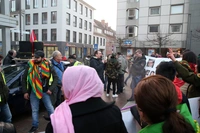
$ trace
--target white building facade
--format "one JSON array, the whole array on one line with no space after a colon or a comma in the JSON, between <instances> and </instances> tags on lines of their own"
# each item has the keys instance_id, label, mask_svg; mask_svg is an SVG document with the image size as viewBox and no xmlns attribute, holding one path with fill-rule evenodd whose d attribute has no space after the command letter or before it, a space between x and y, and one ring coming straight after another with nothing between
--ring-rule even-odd
<instances>
[{"instance_id":1,"label":"white building facade","mask_svg":"<svg viewBox=\"0 0 200 133\"><path fill-rule=\"evenodd\" d=\"M5 56L7 53L11 48L10 30L10 28L16 27L17 23L17 20L15 18L11 17L10 16L10 12L9 8L6 7L9 7L9 1L7 0L0 0L0 50L2 55Z\"/></svg>"},{"instance_id":2,"label":"white building facade","mask_svg":"<svg viewBox=\"0 0 200 133\"><path fill-rule=\"evenodd\" d=\"M93 44L92 46L93 38L93 28L94 8L82 0L23 0L21 3L21 10L24 11L24 19L25 29L25 33L29 33L33 30L35 34L38 41L44 42L44 49L48 58L54 50L58 50L68 57L71 53L72 54L76 53L78 58L82 58L93 50ZM23 38L23 40L29 41L29 34L26 34L26 37ZM12 3L11 6L12 8Z\"/></svg>"},{"instance_id":3,"label":"white building facade","mask_svg":"<svg viewBox=\"0 0 200 133\"><path fill-rule=\"evenodd\" d=\"M134 51L135 49L140 48L147 54L149 49L153 49L157 52L158 45L152 41L157 39L157 35L161 36L161 37L169 35L168 40L169 40L166 44L162 46L163 52L166 52L166 47L171 47L177 49L185 48L186 44L188 24L189 6L189 0L118 0L117 11L117 28L116 35L121 38L125 40L130 40L132 43L128 47ZM123 52L126 52L126 47Z\"/></svg>"}]
</instances>

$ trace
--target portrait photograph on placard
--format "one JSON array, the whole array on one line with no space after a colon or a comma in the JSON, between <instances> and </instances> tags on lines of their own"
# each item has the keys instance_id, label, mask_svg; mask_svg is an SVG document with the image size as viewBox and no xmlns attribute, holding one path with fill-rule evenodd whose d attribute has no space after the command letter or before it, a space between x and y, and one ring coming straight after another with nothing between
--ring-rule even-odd
<instances>
[{"instance_id":1,"label":"portrait photograph on placard","mask_svg":"<svg viewBox=\"0 0 200 133\"><path fill-rule=\"evenodd\" d=\"M148 77L150 72L150 70L146 70L146 76L144 77Z\"/></svg>"},{"instance_id":2,"label":"portrait photograph on placard","mask_svg":"<svg viewBox=\"0 0 200 133\"><path fill-rule=\"evenodd\" d=\"M149 76L154 75L155 75L155 72L153 71L151 71Z\"/></svg>"},{"instance_id":3,"label":"portrait photograph on placard","mask_svg":"<svg viewBox=\"0 0 200 133\"><path fill-rule=\"evenodd\" d=\"M155 60L153 59L149 59L147 63L147 67L149 67L153 68L154 66Z\"/></svg>"}]
</instances>

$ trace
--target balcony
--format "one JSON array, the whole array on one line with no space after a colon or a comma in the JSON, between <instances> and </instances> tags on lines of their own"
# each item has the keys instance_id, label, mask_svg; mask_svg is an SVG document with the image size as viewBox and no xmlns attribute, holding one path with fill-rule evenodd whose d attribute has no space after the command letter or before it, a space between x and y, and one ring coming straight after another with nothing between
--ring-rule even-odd
<instances>
[{"instance_id":1,"label":"balcony","mask_svg":"<svg viewBox=\"0 0 200 133\"><path fill-rule=\"evenodd\" d=\"M0 28L2 26L12 28L17 26L17 19L6 15L0 14Z\"/></svg>"},{"instance_id":2,"label":"balcony","mask_svg":"<svg viewBox=\"0 0 200 133\"><path fill-rule=\"evenodd\" d=\"M130 0L132 1L127 1L127 8L139 8L139 2L136 0Z\"/></svg>"}]
</instances>

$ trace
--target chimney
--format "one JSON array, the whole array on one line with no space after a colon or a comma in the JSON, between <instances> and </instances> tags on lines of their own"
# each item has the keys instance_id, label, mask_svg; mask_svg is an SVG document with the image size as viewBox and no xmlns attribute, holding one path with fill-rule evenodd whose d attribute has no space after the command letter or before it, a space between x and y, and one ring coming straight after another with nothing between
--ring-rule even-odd
<instances>
[{"instance_id":1,"label":"chimney","mask_svg":"<svg viewBox=\"0 0 200 133\"><path fill-rule=\"evenodd\" d=\"M101 20L102 25L105 25L105 20Z\"/></svg>"},{"instance_id":2,"label":"chimney","mask_svg":"<svg viewBox=\"0 0 200 133\"><path fill-rule=\"evenodd\" d=\"M108 27L108 23L105 23L105 27L107 28Z\"/></svg>"}]
</instances>

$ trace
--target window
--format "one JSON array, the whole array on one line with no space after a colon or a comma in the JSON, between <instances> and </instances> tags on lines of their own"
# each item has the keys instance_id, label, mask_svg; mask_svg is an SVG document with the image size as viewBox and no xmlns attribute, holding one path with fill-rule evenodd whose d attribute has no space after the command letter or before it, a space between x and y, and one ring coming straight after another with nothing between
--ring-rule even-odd
<instances>
[{"instance_id":1,"label":"window","mask_svg":"<svg viewBox=\"0 0 200 133\"><path fill-rule=\"evenodd\" d=\"M84 34L84 44L87 44L87 34Z\"/></svg>"},{"instance_id":2,"label":"window","mask_svg":"<svg viewBox=\"0 0 200 133\"><path fill-rule=\"evenodd\" d=\"M98 33L102 33L102 30L99 28L94 28L94 31Z\"/></svg>"},{"instance_id":3,"label":"window","mask_svg":"<svg viewBox=\"0 0 200 133\"><path fill-rule=\"evenodd\" d=\"M73 31L73 42L77 43L76 42L76 33L77 32Z\"/></svg>"},{"instance_id":4,"label":"window","mask_svg":"<svg viewBox=\"0 0 200 133\"><path fill-rule=\"evenodd\" d=\"M97 37L97 41L96 44L99 44L99 37Z\"/></svg>"},{"instance_id":5,"label":"window","mask_svg":"<svg viewBox=\"0 0 200 133\"><path fill-rule=\"evenodd\" d=\"M38 31L39 30L35 29L33 30L34 34L35 32L36 40L38 40Z\"/></svg>"},{"instance_id":6,"label":"window","mask_svg":"<svg viewBox=\"0 0 200 133\"><path fill-rule=\"evenodd\" d=\"M160 15L160 7L151 7L150 10L150 15Z\"/></svg>"},{"instance_id":7,"label":"window","mask_svg":"<svg viewBox=\"0 0 200 133\"><path fill-rule=\"evenodd\" d=\"M78 58L82 58L82 48L78 47L77 50L77 56Z\"/></svg>"},{"instance_id":8,"label":"window","mask_svg":"<svg viewBox=\"0 0 200 133\"><path fill-rule=\"evenodd\" d=\"M30 9L30 0L25 0L25 9Z\"/></svg>"},{"instance_id":9,"label":"window","mask_svg":"<svg viewBox=\"0 0 200 133\"><path fill-rule=\"evenodd\" d=\"M38 24L38 13L34 13L33 16L33 24L36 25Z\"/></svg>"},{"instance_id":10,"label":"window","mask_svg":"<svg viewBox=\"0 0 200 133\"><path fill-rule=\"evenodd\" d=\"M82 28L82 20L83 19L79 18L79 28L83 29Z\"/></svg>"},{"instance_id":11,"label":"window","mask_svg":"<svg viewBox=\"0 0 200 133\"><path fill-rule=\"evenodd\" d=\"M130 3L134 2L138 2L140 0L129 0Z\"/></svg>"},{"instance_id":12,"label":"window","mask_svg":"<svg viewBox=\"0 0 200 133\"><path fill-rule=\"evenodd\" d=\"M42 29L42 41L47 41L47 29Z\"/></svg>"},{"instance_id":13,"label":"window","mask_svg":"<svg viewBox=\"0 0 200 133\"><path fill-rule=\"evenodd\" d=\"M170 27L170 33L181 33L182 31L182 24L171 24Z\"/></svg>"},{"instance_id":14,"label":"window","mask_svg":"<svg viewBox=\"0 0 200 133\"><path fill-rule=\"evenodd\" d=\"M26 41L29 41L30 39L30 34L26 34ZM30 30L27 30L25 31L30 33Z\"/></svg>"},{"instance_id":15,"label":"window","mask_svg":"<svg viewBox=\"0 0 200 133\"><path fill-rule=\"evenodd\" d=\"M42 24L47 24L47 12L43 12L42 15Z\"/></svg>"},{"instance_id":16,"label":"window","mask_svg":"<svg viewBox=\"0 0 200 133\"><path fill-rule=\"evenodd\" d=\"M66 41L69 42L70 42L70 30L66 30Z\"/></svg>"},{"instance_id":17,"label":"window","mask_svg":"<svg viewBox=\"0 0 200 133\"><path fill-rule=\"evenodd\" d=\"M103 46L105 46L105 39L103 39Z\"/></svg>"},{"instance_id":18,"label":"window","mask_svg":"<svg viewBox=\"0 0 200 133\"><path fill-rule=\"evenodd\" d=\"M77 2L78 1L74 0L74 11L77 12Z\"/></svg>"},{"instance_id":19,"label":"window","mask_svg":"<svg viewBox=\"0 0 200 133\"><path fill-rule=\"evenodd\" d=\"M89 8L85 7L85 15L87 18L88 14L88 9Z\"/></svg>"},{"instance_id":20,"label":"window","mask_svg":"<svg viewBox=\"0 0 200 133\"><path fill-rule=\"evenodd\" d=\"M92 23L90 21L89 26L89 31L92 31Z\"/></svg>"},{"instance_id":21,"label":"window","mask_svg":"<svg viewBox=\"0 0 200 133\"><path fill-rule=\"evenodd\" d=\"M76 27L77 27L77 17L75 16L73 16L73 26Z\"/></svg>"},{"instance_id":22,"label":"window","mask_svg":"<svg viewBox=\"0 0 200 133\"><path fill-rule=\"evenodd\" d=\"M10 2L11 6L11 12L15 12L16 10L16 1L15 0L11 0Z\"/></svg>"},{"instance_id":23,"label":"window","mask_svg":"<svg viewBox=\"0 0 200 133\"><path fill-rule=\"evenodd\" d=\"M30 14L26 14L25 18L26 16L26 25L30 25Z\"/></svg>"},{"instance_id":24,"label":"window","mask_svg":"<svg viewBox=\"0 0 200 133\"><path fill-rule=\"evenodd\" d=\"M67 4L66 2L67 6L67 8L70 9L71 7L71 0L66 0Z\"/></svg>"},{"instance_id":25,"label":"window","mask_svg":"<svg viewBox=\"0 0 200 133\"><path fill-rule=\"evenodd\" d=\"M84 29L87 30L87 21L85 19L84 25Z\"/></svg>"},{"instance_id":26,"label":"window","mask_svg":"<svg viewBox=\"0 0 200 133\"><path fill-rule=\"evenodd\" d=\"M133 37L137 36L138 31L138 27L136 26L128 26L127 29L127 37Z\"/></svg>"},{"instance_id":27,"label":"window","mask_svg":"<svg viewBox=\"0 0 200 133\"><path fill-rule=\"evenodd\" d=\"M83 14L83 6L84 5L80 4L80 14Z\"/></svg>"},{"instance_id":28,"label":"window","mask_svg":"<svg viewBox=\"0 0 200 133\"><path fill-rule=\"evenodd\" d=\"M139 10L137 9L128 9L127 11L128 15L126 16L128 16L128 20L131 20L138 19L139 14Z\"/></svg>"},{"instance_id":29,"label":"window","mask_svg":"<svg viewBox=\"0 0 200 133\"><path fill-rule=\"evenodd\" d=\"M42 7L45 8L47 7L47 0L42 0Z\"/></svg>"},{"instance_id":30,"label":"window","mask_svg":"<svg viewBox=\"0 0 200 133\"><path fill-rule=\"evenodd\" d=\"M92 40L91 39L91 35L89 35L89 44L91 44Z\"/></svg>"},{"instance_id":31,"label":"window","mask_svg":"<svg viewBox=\"0 0 200 133\"><path fill-rule=\"evenodd\" d=\"M15 41L19 41L18 33L14 33L14 39Z\"/></svg>"},{"instance_id":32,"label":"window","mask_svg":"<svg viewBox=\"0 0 200 133\"><path fill-rule=\"evenodd\" d=\"M68 13L66 13L66 24L69 25L70 25L70 14Z\"/></svg>"},{"instance_id":33,"label":"window","mask_svg":"<svg viewBox=\"0 0 200 133\"><path fill-rule=\"evenodd\" d=\"M57 29L51 29L51 41L56 41L57 39Z\"/></svg>"},{"instance_id":34,"label":"window","mask_svg":"<svg viewBox=\"0 0 200 133\"><path fill-rule=\"evenodd\" d=\"M58 12L54 11L52 12L51 13L51 22L52 24L57 23L57 13Z\"/></svg>"},{"instance_id":35,"label":"window","mask_svg":"<svg viewBox=\"0 0 200 133\"><path fill-rule=\"evenodd\" d=\"M92 19L92 10L90 10L90 19Z\"/></svg>"},{"instance_id":36,"label":"window","mask_svg":"<svg viewBox=\"0 0 200 133\"><path fill-rule=\"evenodd\" d=\"M82 43L82 33L79 33L79 43Z\"/></svg>"},{"instance_id":37,"label":"window","mask_svg":"<svg viewBox=\"0 0 200 133\"><path fill-rule=\"evenodd\" d=\"M159 25L150 25L149 28L149 32L159 32Z\"/></svg>"},{"instance_id":38,"label":"window","mask_svg":"<svg viewBox=\"0 0 200 133\"><path fill-rule=\"evenodd\" d=\"M95 35L93 38L93 44L95 44Z\"/></svg>"},{"instance_id":39,"label":"window","mask_svg":"<svg viewBox=\"0 0 200 133\"><path fill-rule=\"evenodd\" d=\"M34 9L38 8L38 0L33 0L33 7Z\"/></svg>"},{"instance_id":40,"label":"window","mask_svg":"<svg viewBox=\"0 0 200 133\"><path fill-rule=\"evenodd\" d=\"M100 38L100 46L102 46L102 38Z\"/></svg>"},{"instance_id":41,"label":"window","mask_svg":"<svg viewBox=\"0 0 200 133\"><path fill-rule=\"evenodd\" d=\"M57 0L51 0L51 5L52 7L56 7L57 5Z\"/></svg>"},{"instance_id":42,"label":"window","mask_svg":"<svg viewBox=\"0 0 200 133\"><path fill-rule=\"evenodd\" d=\"M171 6L171 14L179 14L183 13L183 5L175 5Z\"/></svg>"}]
</instances>

